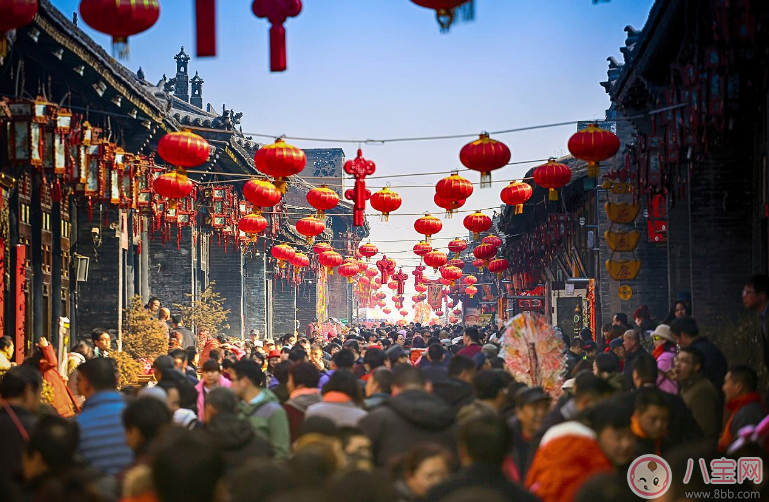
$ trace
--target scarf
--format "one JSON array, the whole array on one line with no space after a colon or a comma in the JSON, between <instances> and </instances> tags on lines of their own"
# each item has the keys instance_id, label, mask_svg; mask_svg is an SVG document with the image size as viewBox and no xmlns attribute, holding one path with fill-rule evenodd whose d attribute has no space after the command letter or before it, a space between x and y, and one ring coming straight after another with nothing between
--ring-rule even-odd
<instances>
[{"instance_id":1,"label":"scarf","mask_svg":"<svg viewBox=\"0 0 769 502\"><path fill-rule=\"evenodd\" d=\"M323 402L340 403L346 403L354 401L351 397L344 393L336 391L330 391L323 395Z\"/></svg>"},{"instance_id":2,"label":"scarf","mask_svg":"<svg viewBox=\"0 0 769 502\"><path fill-rule=\"evenodd\" d=\"M652 353L653 357L654 357L656 361L665 351L665 344L662 344L661 346L655 347Z\"/></svg>"},{"instance_id":3,"label":"scarf","mask_svg":"<svg viewBox=\"0 0 769 502\"><path fill-rule=\"evenodd\" d=\"M289 399L293 399L301 395L314 394L318 394L319 392L317 388L299 388L301 389L296 389L290 394Z\"/></svg>"},{"instance_id":4,"label":"scarf","mask_svg":"<svg viewBox=\"0 0 769 502\"><path fill-rule=\"evenodd\" d=\"M725 405L730 414L729 418L726 424L718 445L719 451L725 451L736 438L731 434L731 425L734 417L739 410L750 403L757 402L761 403L761 397L757 391L734 398Z\"/></svg>"},{"instance_id":5,"label":"scarf","mask_svg":"<svg viewBox=\"0 0 769 502\"><path fill-rule=\"evenodd\" d=\"M638 420L635 416L631 416L631 430L634 435L640 439L651 440L645 432L641 427ZM661 448L661 439L654 440L654 453L658 456L662 457Z\"/></svg>"}]
</instances>

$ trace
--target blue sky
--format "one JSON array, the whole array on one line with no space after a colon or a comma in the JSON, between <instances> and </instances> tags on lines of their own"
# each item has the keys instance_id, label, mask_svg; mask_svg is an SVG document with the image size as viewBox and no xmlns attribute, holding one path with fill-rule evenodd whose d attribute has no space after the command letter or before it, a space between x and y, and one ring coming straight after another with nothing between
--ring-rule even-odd
<instances>
[{"instance_id":1,"label":"blue sky","mask_svg":"<svg viewBox=\"0 0 769 502\"><path fill-rule=\"evenodd\" d=\"M433 12L405 0L306 0L301 16L287 20L288 71L279 75L268 72L268 21L254 17L249 0L218 0L218 58L192 59L189 69L202 75L204 101L244 112L243 131L294 136L362 139L469 133L554 122L600 118L610 103L599 82L606 79L606 56L622 57L618 50L625 40L624 26L642 28L653 0L613 0L596 4L589 0L476 0L476 20L455 25L448 34L440 34ZM162 0L161 19L152 29L131 39L131 59L125 64L135 70L141 65L150 81L175 74L173 56L183 44L191 55L194 50L192 1ZM457 154L467 139L363 146L365 156L377 162L377 176L461 168ZM575 129L574 125L497 137L511 146L514 160L539 159L566 154L566 142ZM393 216L387 225L372 217L372 240L403 264L413 264L413 254L407 253L420 236L413 230L413 216ZM400 212L440 211L432 204L433 188L396 188L405 201ZM490 189L477 189L464 208L484 208L499 204L500 183ZM465 236L460 217L445 221L441 237ZM520 177L530 166L509 166L493 173L496 180ZM349 159L355 155L356 145L296 142L300 148L342 146ZM393 184L434 184L441 176L393 179ZM53 4L68 15L77 8L77 0L53 0ZM89 30L97 42L109 47L109 37ZM478 182L478 173L464 171L471 181ZM380 241L405 239L397 244Z\"/></svg>"}]
</instances>

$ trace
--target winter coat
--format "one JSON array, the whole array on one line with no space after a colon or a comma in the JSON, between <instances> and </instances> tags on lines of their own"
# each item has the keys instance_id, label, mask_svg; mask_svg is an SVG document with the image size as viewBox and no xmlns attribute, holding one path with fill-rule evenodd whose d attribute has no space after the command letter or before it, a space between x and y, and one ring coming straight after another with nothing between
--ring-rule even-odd
<instances>
[{"instance_id":1,"label":"winter coat","mask_svg":"<svg viewBox=\"0 0 769 502\"><path fill-rule=\"evenodd\" d=\"M705 440L715 444L720 430L721 415L722 411L719 405L719 396L717 391L709 379L702 374L698 374L692 379L686 382L680 382L680 394L686 405L690 409L695 420L702 430L703 434Z\"/></svg>"},{"instance_id":2,"label":"winter coat","mask_svg":"<svg viewBox=\"0 0 769 502\"><path fill-rule=\"evenodd\" d=\"M507 479L498 466L475 463L461 470L454 476L432 488L425 499L426 502L438 502L454 492L467 488L485 489L500 495L500 500L520 502L539 502L536 497L521 487Z\"/></svg>"},{"instance_id":3,"label":"winter coat","mask_svg":"<svg viewBox=\"0 0 769 502\"><path fill-rule=\"evenodd\" d=\"M228 413L220 413L213 417L210 422L197 427L195 431L200 431L206 439L210 441L211 445L219 451L224 461L226 471L231 471L242 465L251 458L262 458L267 459L271 457L271 445L267 439L255 433L248 421L236 415Z\"/></svg>"},{"instance_id":4,"label":"winter coat","mask_svg":"<svg viewBox=\"0 0 769 502\"><path fill-rule=\"evenodd\" d=\"M62 417L67 418L74 416L80 409L72 392L58 371L58 363L55 351L52 345L49 344L40 348L43 356L39 363L39 368L43 379L51 386L53 393L53 406Z\"/></svg>"},{"instance_id":5,"label":"winter coat","mask_svg":"<svg viewBox=\"0 0 769 502\"><path fill-rule=\"evenodd\" d=\"M473 387L468 383L458 379L450 378L443 382L433 382L433 393L441 398L452 407L454 416L464 406L471 403L474 399Z\"/></svg>"},{"instance_id":6,"label":"winter coat","mask_svg":"<svg viewBox=\"0 0 769 502\"><path fill-rule=\"evenodd\" d=\"M624 374L626 380L627 388L631 389L635 388L632 377L633 373L633 368L636 358L642 354L648 353L644 348L640 347L633 352L627 352L624 361L623 375Z\"/></svg>"},{"instance_id":7,"label":"winter coat","mask_svg":"<svg viewBox=\"0 0 769 502\"><path fill-rule=\"evenodd\" d=\"M390 398L390 394L386 393L374 393L369 397L364 400L364 408L370 411L386 403Z\"/></svg>"},{"instance_id":8,"label":"winter coat","mask_svg":"<svg viewBox=\"0 0 769 502\"><path fill-rule=\"evenodd\" d=\"M448 380L448 372L446 367L441 363L431 363L421 368L426 380L434 383L439 382L444 382Z\"/></svg>"},{"instance_id":9,"label":"winter coat","mask_svg":"<svg viewBox=\"0 0 769 502\"><path fill-rule=\"evenodd\" d=\"M476 398L473 402L461 408L457 415L457 421L459 424L463 424L477 418L486 417L498 418L499 416L496 410L490 407L489 405Z\"/></svg>"},{"instance_id":10,"label":"winter coat","mask_svg":"<svg viewBox=\"0 0 769 502\"><path fill-rule=\"evenodd\" d=\"M205 389L204 380L201 379L195 386L195 388L198 394L197 405L198 418L202 421L205 419L205 395L209 391ZM230 380L228 379L222 374L220 377L219 384L220 386L229 388L231 384Z\"/></svg>"},{"instance_id":11,"label":"winter coat","mask_svg":"<svg viewBox=\"0 0 769 502\"><path fill-rule=\"evenodd\" d=\"M671 350L667 350L661 353L657 359L658 376L657 377L657 388L667 393L677 395L678 393L678 384L676 381L669 379L665 374L673 368L676 355L675 349Z\"/></svg>"},{"instance_id":12,"label":"winter coat","mask_svg":"<svg viewBox=\"0 0 769 502\"><path fill-rule=\"evenodd\" d=\"M453 408L439 397L418 389L404 391L393 397L385 404L373 410L359 422L359 426L370 439L372 443L372 451L376 465L383 465L396 456L404 453L419 443L436 443L454 451L456 444L456 427Z\"/></svg>"},{"instance_id":13,"label":"winter coat","mask_svg":"<svg viewBox=\"0 0 769 502\"><path fill-rule=\"evenodd\" d=\"M173 328L172 326L171 331L176 331L182 334L182 348L186 349L190 347L196 347L196 339L194 335L190 330L183 326L178 326Z\"/></svg>"},{"instance_id":14,"label":"winter coat","mask_svg":"<svg viewBox=\"0 0 769 502\"><path fill-rule=\"evenodd\" d=\"M248 420L255 432L269 440L272 447L273 459L282 460L288 458L290 434L288 420L285 411L274 394L264 388L258 397L248 403L241 402L239 406L240 416Z\"/></svg>"},{"instance_id":15,"label":"winter coat","mask_svg":"<svg viewBox=\"0 0 769 502\"><path fill-rule=\"evenodd\" d=\"M0 406L0 436L2 440L2 448L0 448L0 487L2 483L2 478L21 479L22 461L21 463L22 452L26 447L27 443L24 434L28 437L32 432L38 420L36 415L24 408L10 405ZM14 414L18 424L12 417Z\"/></svg>"},{"instance_id":16,"label":"winter coat","mask_svg":"<svg viewBox=\"0 0 769 502\"><path fill-rule=\"evenodd\" d=\"M753 392L734 398L725 405L729 413L729 417L719 442L719 449L724 452L732 442L739 437L739 430L747 425L758 425L767 413L761 401L761 397L758 392Z\"/></svg>"},{"instance_id":17,"label":"winter coat","mask_svg":"<svg viewBox=\"0 0 769 502\"><path fill-rule=\"evenodd\" d=\"M704 336L699 336L691 342L691 348L696 348L702 352L704 356L704 368L703 373L713 384L722 399L722 389L724 381L728 368L727 362L721 350Z\"/></svg>"},{"instance_id":18,"label":"winter coat","mask_svg":"<svg viewBox=\"0 0 769 502\"><path fill-rule=\"evenodd\" d=\"M305 413L305 419L315 416L319 416L330 419L338 428L347 427L356 427L361 419L365 417L369 412L359 407L351 400L345 400L335 399L335 396L342 393L334 392L329 392L323 396L323 401L312 405L308 407Z\"/></svg>"},{"instance_id":19,"label":"winter coat","mask_svg":"<svg viewBox=\"0 0 769 502\"><path fill-rule=\"evenodd\" d=\"M121 394L115 391L101 391L92 395L85 401L82 411L76 418L80 430L79 453L99 471L110 475L114 475L122 471L131 464L134 455L127 444L122 421L122 414L126 405Z\"/></svg>"},{"instance_id":20,"label":"winter coat","mask_svg":"<svg viewBox=\"0 0 769 502\"><path fill-rule=\"evenodd\" d=\"M475 343L471 343L471 344L458 351L456 355L467 357L471 359L477 354L482 351L482 346Z\"/></svg>"},{"instance_id":21,"label":"winter coat","mask_svg":"<svg viewBox=\"0 0 769 502\"><path fill-rule=\"evenodd\" d=\"M305 412L309 406L321 402L321 396L316 389L302 389L299 391L295 391L289 399L283 405L289 423L290 435L292 444L298 438L305 416ZM301 391L314 391L302 393Z\"/></svg>"}]
</instances>

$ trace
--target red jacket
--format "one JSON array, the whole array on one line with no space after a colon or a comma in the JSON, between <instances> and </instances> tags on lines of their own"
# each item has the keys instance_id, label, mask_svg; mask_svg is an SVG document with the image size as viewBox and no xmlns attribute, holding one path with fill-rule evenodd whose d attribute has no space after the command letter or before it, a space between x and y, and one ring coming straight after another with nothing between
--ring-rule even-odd
<instances>
[{"instance_id":1,"label":"red jacket","mask_svg":"<svg viewBox=\"0 0 769 502\"><path fill-rule=\"evenodd\" d=\"M43 357L39 363L39 368L43 379L52 387L53 393L53 406L62 417L68 418L73 416L80 411L74 396L61 375L58 373L58 363L56 355L52 345L49 344L41 348Z\"/></svg>"}]
</instances>

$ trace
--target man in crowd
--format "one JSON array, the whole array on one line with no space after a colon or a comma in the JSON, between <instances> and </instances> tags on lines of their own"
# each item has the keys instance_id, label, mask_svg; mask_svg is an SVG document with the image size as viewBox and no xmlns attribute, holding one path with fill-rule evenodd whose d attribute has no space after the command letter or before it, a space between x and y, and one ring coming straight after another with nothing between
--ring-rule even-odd
<instances>
[{"instance_id":1,"label":"man in crowd","mask_svg":"<svg viewBox=\"0 0 769 502\"><path fill-rule=\"evenodd\" d=\"M391 389L393 377L390 369L384 367L380 367L368 374L371 377L366 381L365 394L366 397L364 401L365 408L370 411L386 403L391 398Z\"/></svg>"},{"instance_id":2,"label":"man in crowd","mask_svg":"<svg viewBox=\"0 0 769 502\"><path fill-rule=\"evenodd\" d=\"M196 340L192 332L184 326L182 316L178 314L171 315L172 330L181 333L183 338L182 344L182 348L185 349L189 347L196 347Z\"/></svg>"},{"instance_id":3,"label":"man in crowd","mask_svg":"<svg viewBox=\"0 0 769 502\"><path fill-rule=\"evenodd\" d=\"M631 418L632 422L632 431L636 438L637 447L636 451L638 455L651 454L662 456L668 445L666 441L670 414L668 402L662 392L655 388L645 388L639 390L636 394L634 410Z\"/></svg>"},{"instance_id":4,"label":"man in crowd","mask_svg":"<svg viewBox=\"0 0 769 502\"><path fill-rule=\"evenodd\" d=\"M703 373L710 381L716 389L720 396L728 366L725 358L720 349L704 336L700 334L696 321L690 317L676 318L672 323L670 327L677 340L680 347L687 347L696 348L703 355Z\"/></svg>"},{"instance_id":5,"label":"man in crowd","mask_svg":"<svg viewBox=\"0 0 769 502\"><path fill-rule=\"evenodd\" d=\"M94 346L93 355L94 358L103 357L109 357L109 352L111 349L111 339L109 333L105 330L101 328L95 328L91 334L91 339Z\"/></svg>"},{"instance_id":6,"label":"man in crowd","mask_svg":"<svg viewBox=\"0 0 769 502\"><path fill-rule=\"evenodd\" d=\"M462 407L457 415L457 421L461 424L480 416L491 416L496 418L500 418L500 411L507 399L507 381L503 376L503 372L496 370L482 370L475 375L472 382L475 399L469 404Z\"/></svg>"},{"instance_id":7,"label":"man in crowd","mask_svg":"<svg viewBox=\"0 0 769 502\"><path fill-rule=\"evenodd\" d=\"M756 425L766 416L766 410L757 391L758 383L758 375L751 367L743 365L733 365L729 370L726 375L723 387L727 411L729 416L719 441L719 449L724 452L728 447L738 436L738 432L743 426Z\"/></svg>"},{"instance_id":8,"label":"man in crowd","mask_svg":"<svg viewBox=\"0 0 769 502\"><path fill-rule=\"evenodd\" d=\"M573 369L583 358L583 341L579 338L575 338L571 343L569 349L566 353L566 378L571 378Z\"/></svg>"},{"instance_id":9,"label":"man in crowd","mask_svg":"<svg viewBox=\"0 0 769 502\"><path fill-rule=\"evenodd\" d=\"M445 400L452 408L455 414L465 405L471 403L473 399L473 389L471 384L474 376L476 366L473 360L465 356L457 355L450 360L447 373L448 379L442 382L438 381L433 383L433 392Z\"/></svg>"},{"instance_id":10,"label":"man in crowd","mask_svg":"<svg viewBox=\"0 0 769 502\"><path fill-rule=\"evenodd\" d=\"M434 343L430 345L425 353L428 364L421 368L426 379L432 383L441 382L445 382L448 378L448 371L444 363L446 356L446 351L440 343Z\"/></svg>"},{"instance_id":11,"label":"man in crowd","mask_svg":"<svg viewBox=\"0 0 769 502\"><path fill-rule=\"evenodd\" d=\"M550 407L550 398L541 387L522 387L515 393L515 414L506 422L512 434L512 459L517 471L518 478L521 482L526 479L527 473L535 452L531 445L531 439L541 427Z\"/></svg>"},{"instance_id":12,"label":"man in crowd","mask_svg":"<svg viewBox=\"0 0 769 502\"><path fill-rule=\"evenodd\" d=\"M458 355L467 357L471 359L482 350L481 339L481 335L477 327L466 327L464 331L463 338L464 347L456 354Z\"/></svg>"},{"instance_id":13,"label":"man in crowd","mask_svg":"<svg viewBox=\"0 0 769 502\"><path fill-rule=\"evenodd\" d=\"M719 404L719 395L712 383L704 374L704 355L699 349L689 346L681 348L676 358L674 367L676 379L679 383L680 394L703 433L704 439L714 445L717 440L720 431L721 411Z\"/></svg>"},{"instance_id":14,"label":"man in crowd","mask_svg":"<svg viewBox=\"0 0 769 502\"><path fill-rule=\"evenodd\" d=\"M612 323L613 326L617 326L625 329L626 330L630 328L630 323L629 325L627 314L621 313L617 313L613 316Z\"/></svg>"},{"instance_id":15,"label":"man in crowd","mask_svg":"<svg viewBox=\"0 0 769 502\"><path fill-rule=\"evenodd\" d=\"M332 356L331 363L331 370L322 373L318 383L318 389L322 390L324 385L327 383L335 371L340 369L344 369L352 371L355 363L356 355L352 350L347 349L343 349Z\"/></svg>"},{"instance_id":16,"label":"man in crowd","mask_svg":"<svg viewBox=\"0 0 769 502\"><path fill-rule=\"evenodd\" d=\"M633 378L632 380L633 365L636 358L643 354L647 354L647 352L641 345L639 332L631 329L626 331L623 336L623 344L625 352L625 362L623 371L629 388L633 388Z\"/></svg>"},{"instance_id":17,"label":"man in crowd","mask_svg":"<svg viewBox=\"0 0 769 502\"><path fill-rule=\"evenodd\" d=\"M39 406L42 386L41 374L34 368L24 365L14 367L6 372L0 384L0 396L3 404L0 408L0 436L2 443L0 450L0 495L2 495L2 487L21 481L21 456L30 434L38 420L35 413Z\"/></svg>"}]
</instances>

